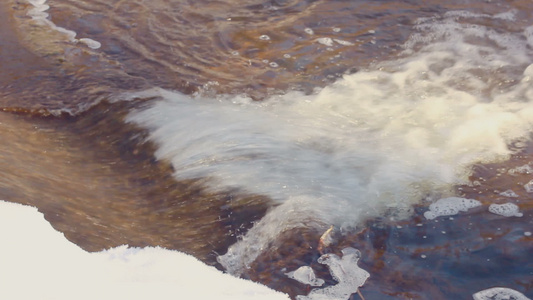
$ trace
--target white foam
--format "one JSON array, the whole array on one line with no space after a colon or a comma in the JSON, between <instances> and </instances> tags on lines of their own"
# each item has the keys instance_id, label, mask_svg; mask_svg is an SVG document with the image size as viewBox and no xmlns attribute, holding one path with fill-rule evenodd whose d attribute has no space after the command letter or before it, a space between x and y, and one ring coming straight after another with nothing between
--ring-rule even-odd
<instances>
[{"instance_id":1,"label":"white foam","mask_svg":"<svg viewBox=\"0 0 533 300\"><path fill-rule=\"evenodd\" d=\"M325 281L323 279L317 278L312 268L308 266L303 266L292 272L285 273L290 278L294 279L304 284L310 285L313 286L321 286L323 285Z\"/></svg>"},{"instance_id":2,"label":"white foam","mask_svg":"<svg viewBox=\"0 0 533 300\"><path fill-rule=\"evenodd\" d=\"M28 2L34 6L33 8L28 11L28 15L30 16L34 19L45 19L48 17L48 13L45 12L50 8L49 5L45 4L47 0L28 0Z\"/></svg>"},{"instance_id":3,"label":"white foam","mask_svg":"<svg viewBox=\"0 0 533 300\"><path fill-rule=\"evenodd\" d=\"M501 196L513 198L517 198L518 197L518 193L517 195L513 190L508 190L501 192L499 195Z\"/></svg>"},{"instance_id":4,"label":"white foam","mask_svg":"<svg viewBox=\"0 0 533 300\"><path fill-rule=\"evenodd\" d=\"M0 298L13 300L44 299L64 300L77 299L83 300L96 299L108 300L115 299L130 299L134 300L147 299L240 299L244 300L251 299L265 300L276 299L289 299L287 295L271 290L264 286L228 275L204 264L189 255L160 248L130 248L123 246L96 253L88 253L71 243L60 233L54 230L41 214L35 208L7 202L0 201L0 237L2 244L0 251Z\"/></svg>"},{"instance_id":5,"label":"white foam","mask_svg":"<svg viewBox=\"0 0 533 300\"><path fill-rule=\"evenodd\" d=\"M506 217L513 217L513 216L517 217L521 217L524 215L523 214L519 212L519 207L516 205L512 203L506 203L504 204L492 204L488 207L489 212Z\"/></svg>"},{"instance_id":6,"label":"white foam","mask_svg":"<svg viewBox=\"0 0 533 300\"><path fill-rule=\"evenodd\" d=\"M533 193L533 180L530 181L524 185L524 187L527 193Z\"/></svg>"},{"instance_id":7,"label":"white foam","mask_svg":"<svg viewBox=\"0 0 533 300\"><path fill-rule=\"evenodd\" d=\"M356 293L359 287L363 286L370 275L367 271L361 268L357 264L362 254L356 249L350 247L342 249L343 256L340 258L334 254L323 254L318 260L319 263L327 265L334 280L339 282L335 285L319 289L314 289L306 296L302 296L300 295L295 298L298 300L348 300L352 294Z\"/></svg>"},{"instance_id":8,"label":"white foam","mask_svg":"<svg viewBox=\"0 0 533 300\"><path fill-rule=\"evenodd\" d=\"M332 38L326 37L321 37L323 38L318 38L316 41L320 44L330 47L333 46L334 42Z\"/></svg>"},{"instance_id":9,"label":"white foam","mask_svg":"<svg viewBox=\"0 0 533 300\"><path fill-rule=\"evenodd\" d=\"M509 197L514 198L518 197L518 193L517 195L513 190L508 189L510 190L507 190L503 192L502 192L498 194L505 197Z\"/></svg>"},{"instance_id":10,"label":"white foam","mask_svg":"<svg viewBox=\"0 0 533 300\"><path fill-rule=\"evenodd\" d=\"M517 173L522 174L531 174L533 173L533 169L530 164L526 164L521 166L513 168L508 171L508 173L512 175Z\"/></svg>"},{"instance_id":11,"label":"white foam","mask_svg":"<svg viewBox=\"0 0 533 300\"><path fill-rule=\"evenodd\" d=\"M49 20L49 14L45 11L48 11L50 7L47 3L46 5L47 0L26 0L34 7L28 11L28 15L35 21L49 27L53 30L57 31L65 35L66 38L71 42L75 43L80 42L87 45L90 49L97 49L101 47L101 43L92 39L86 38L76 39L77 34L76 32L56 25L56 24Z\"/></svg>"},{"instance_id":12,"label":"white foam","mask_svg":"<svg viewBox=\"0 0 533 300\"><path fill-rule=\"evenodd\" d=\"M440 199L434 203L429 206L429 210L424 213L425 219L434 219L440 216L446 216L455 215L462 211L465 212L472 208L480 206L481 202L473 199L469 199L456 197L450 197L448 198Z\"/></svg>"},{"instance_id":13,"label":"white foam","mask_svg":"<svg viewBox=\"0 0 533 300\"><path fill-rule=\"evenodd\" d=\"M354 44L348 41L338 39L334 39L332 40L339 44L345 46L353 46Z\"/></svg>"},{"instance_id":14,"label":"white foam","mask_svg":"<svg viewBox=\"0 0 533 300\"><path fill-rule=\"evenodd\" d=\"M474 300L531 300L521 293L515 290L509 288L499 287L496 287L488 289L473 294Z\"/></svg>"},{"instance_id":15,"label":"white foam","mask_svg":"<svg viewBox=\"0 0 533 300\"><path fill-rule=\"evenodd\" d=\"M524 34L530 47L533 47L533 26L530 26L525 29Z\"/></svg>"},{"instance_id":16,"label":"white foam","mask_svg":"<svg viewBox=\"0 0 533 300\"><path fill-rule=\"evenodd\" d=\"M193 97L159 89L143 92L160 97L149 108L130 113L128 120L150 130L149 139L158 145L156 158L172 162L176 179L209 178L206 184L211 189L220 191L235 189L248 193L268 196L275 202L267 214L219 260L230 272L236 274L246 267L283 231L302 226L314 227L323 232L333 224L342 233L356 226L364 219L390 212L405 213L426 194L439 194L455 184L467 184L473 163L497 161L508 158L514 151L507 146L516 140L526 141L530 136L533 119L533 86L525 78L531 75L533 56L522 33L503 33L463 20L456 22L454 17L421 20L417 26L417 31L405 45L406 51L394 60L386 61L345 77L311 95L294 92L257 102L243 96L221 96L215 99L198 96ZM515 84L499 85L504 80Z\"/></svg>"},{"instance_id":17,"label":"white foam","mask_svg":"<svg viewBox=\"0 0 533 300\"><path fill-rule=\"evenodd\" d=\"M92 39L86 38L82 38L78 40L85 44L90 48L93 49L97 49L101 47L101 43Z\"/></svg>"}]
</instances>

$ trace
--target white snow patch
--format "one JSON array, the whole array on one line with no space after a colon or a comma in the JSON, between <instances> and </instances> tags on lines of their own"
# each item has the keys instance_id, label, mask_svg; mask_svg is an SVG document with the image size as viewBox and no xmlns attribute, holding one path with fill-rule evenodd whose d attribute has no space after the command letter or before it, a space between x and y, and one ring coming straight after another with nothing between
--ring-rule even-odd
<instances>
[{"instance_id":1,"label":"white snow patch","mask_svg":"<svg viewBox=\"0 0 533 300\"><path fill-rule=\"evenodd\" d=\"M230 276L202 263L193 257L182 253L157 247L137 248L120 247L96 253L86 252L67 240L61 233L55 231L36 208L8 202L0 201L0 237L2 244L0 251L0 299L23 300L30 299L79 300L100 299L224 299L228 300L243 299L259 299L263 300L278 299L289 299L287 295L272 290L259 284Z\"/></svg>"},{"instance_id":2,"label":"white snow patch","mask_svg":"<svg viewBox=\"0 0 533 300\"><path fill-rule=\"evenodd\" d=\"M481 202L473 199L469 199L456 197L451 197L440 199L434 203L429 206L429 211L424 212L424 217L427 219L434 219L440 216L445 216L456 215L461 211L465 212L470 209L481 205Z\"/></svg>"},{"instance_id":3,"label":"white snow patch","mask_svg":"<svg viewBox=\"0 0 533 300\"><path fill-rule=\"evenodd\" d=\"M513 217L511 216L521 217L524 215L523 214L519 212L519 207L516 205L512 203L507 203L503 204L491 204L489 207L489 212L506 217Z\"/></svg>"},{"instance_id":4,"label":"white snow patch","mask_svg":"<svg viewBox=\"0 0 533 300\"><path fill-rule=\"evenodd\" d=\"M531 300L521 293L515 290L509 288L499 287L496 287L488 289L473 294L474 300Z\"/></svg>"}]
</instances>

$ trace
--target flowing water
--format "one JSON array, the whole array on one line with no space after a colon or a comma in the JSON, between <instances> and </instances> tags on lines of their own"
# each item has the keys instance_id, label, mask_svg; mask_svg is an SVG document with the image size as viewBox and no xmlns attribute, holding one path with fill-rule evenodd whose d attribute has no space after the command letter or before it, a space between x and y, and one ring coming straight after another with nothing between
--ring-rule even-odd
<instances>
[{"instance_id":1,"label":"flowing water","mask_svg":"<svg viewBox=\"0 0 533 300\"><path fill-rule=\"evenodd\" d=\"M467 299L480 290L502 285L533 297L533 186L527 185L533 178L533 2L527 0L505 1L314 1L48 0L7 0L0 5L0 15L4 21L0 29L0 172L0 199L37 206L56 229L84 249L95 251L124 244L135 246L157 245L186 252L232 274L263 283L294 296L309 294L309 287L285 275L303 266L311 266L329 287L337 283L317 260L320 255L354 247L361 252L360 266L371 274L360 290L366 299ZM479 200L478 206L457 215L426 218L430 204L448 196ZM500 215L495 204L506 204L512 214ZM319 244L322 235L332 243Z\"/></svg>"}]
</instances>

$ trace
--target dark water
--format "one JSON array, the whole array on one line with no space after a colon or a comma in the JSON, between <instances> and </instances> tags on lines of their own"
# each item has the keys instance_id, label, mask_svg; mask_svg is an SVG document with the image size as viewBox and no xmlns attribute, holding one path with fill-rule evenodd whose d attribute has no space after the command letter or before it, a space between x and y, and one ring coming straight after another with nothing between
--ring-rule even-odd
<instances>
[{"instance_id":1,"label":"dark water","mask_svg":"<svg viewBox=\"0 0 533 300\"><path fill-rule=\"evenodd\" d=\"M168 160L156 159L157 143L146 141L150 131L126 120L130 111L149 107L154 97L137 97L132 101L119 101L121 93L158 87L208 97L224 94L244 95L261 100L293 90L310 93L335 81L346 74L354 74L375 64L399 56L420 18L439 16L449 11L462 11L491 15L513 11L516 19L478 18L477 24L501 33L517 34L533 23L533 1L349 1L151 1L49 0L46 20L77 33L77 42L30 15L33 5L25 1L5 1L0 6L0 16L4 20L0 29L0 163L0 199L37 206L52 224L70 240L90 252L125 244L136 246L156 245L190 253L207 263L222 268L216 259L263 217L270 208L279 204L268 196L241 188L212 190L206 178L176 179L174 165ZM393 219L386 213L364 220L356 229L344 234L335 232L335 242L326 250L335 254L349 245L362 251L360 265L372 275L361 290L366 299L469 299L474 292L494 286L508 287L533 297L533 237L523 233L533 231L533 194L525 192L523 185L533 179L530 173L509 174L507 170L533 162L533 148L527 143L506 160L474 165L469 184L452 186L454 195L480 200L485 206L457 216L428 220L423 217L428 203L417 204L408 218ZM285 272L310 264L329 285L335 284L326 268L318 262L318 241L323 232L319 227L301 227L285 229L252 263L241 275L295 296L307 293L310 288L287 277ZM498 193L510 189L516 192L522 217L504 217L489 213L486 208L489 204L509 202ZM513 86L524 68L509 68L493 74L473 74L499 86ZM100 48L93 50L78 39L88 38L102 43ZM531 58L533 50L529 44L524 50ZM497 93L483 91L478 94L490 96Z\"/></svg>"}]
</instances>

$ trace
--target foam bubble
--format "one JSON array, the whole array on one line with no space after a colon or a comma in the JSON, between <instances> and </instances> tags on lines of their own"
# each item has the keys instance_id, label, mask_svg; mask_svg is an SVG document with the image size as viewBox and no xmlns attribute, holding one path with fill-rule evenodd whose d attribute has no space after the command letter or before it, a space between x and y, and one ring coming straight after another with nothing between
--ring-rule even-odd
<instances>
[{"instance_id":1,"label":"foam bubble","mask_svg":"<svg viewBox=\"0 0 533 300\"><path fill-rule=\"evenodd\" d=\"M97 49L101 47L101 43L92 39L86 38L82 38L78 40L85 44L90 48L93 49Z\"/></svg>"},{"instance_id":2,"label":"foam bubble","mask_svg":"<svg viewBox=\"0 0 533 300\"><path fill-rule=\"evenodd\" d=\"M300 295L295 298L298 300L337 300L344 299L348 300L351 295L357 292L359 287L363 286L370 275L367 271L361 268L357 264L362 254L356 249L350 247L342 249L342 258L334 254L323 254L318 260L319 263L327 265L334 280L338 282L336 285L320 289L314 289L306 296L302 296Z\"/></svg>"},{"instance_id":3,"label":"foam bubble","mask_svg":"<svg viewBox=\"0 0 533 300\"><path fill-rule=\"evenodd\" d=\"M312 35L314 34L314 31L310 28L305 28L304 30L307 34Z\"/></svg>"},{"instance_id":4,"label":"foam bubble","mask_svg":"<svg viewBox=\"0 0 533 300\"><path fill-rule=\"evenodd\" d=\"M519 196L513 191L509 189L510 190L507 190L503 192L499 193L499 195L506 197L510 197L515 198Z\"/></svg>"},{"instance_id":5,"label":"foam bubble","mask_svg":"<svg viewBox=\"0 0 533 300\"><path fill-rule=\"evenodd\" d=\"M513 216L517 217L521 217L524 215L523 214L519 212L519 207L516 205L512 203L506 203L504 204L492 204L488 207L489 212L506 217L513 217Z\"/></svg>"},{"instance_id":6,"label":"foam bubble","mask_svg":"<svg viewBox=\"0 0 533 300\"><path fill-rule=\"evenodd\" d=\"M328 37L321 37L323 38L318 38L316 41L320 44L330 47L333 46L334 42L333 39L332 39Z\"/></svg>"},{"instance_id":7,"label":"foam bubble","mask_svg":"<svg viewBox=\"0 0 533 300\"><path fill-rule=\"evenodd\" d=\"M444 216L455 215L461 211L465 212L472 208L480 206L481 202L473 199L469 199L456 197L448 197L450 198L439 199L437 202L433 203L429 206L429 211L424 212L424 217L427 219L434 219L440 216Z\"/></svg>"},{"instance_id":8,"label":"foam bubble","mask_svg":"<svg viewBox=\"0 0 533 300\"><path fill-rule=\"evenodd\" d=\"M261 40L267 41L271 39L270 38L268 35L262 35L258 38Z\"/></svg>"},{"instance_id":9,"label":"foam bubble","mask_svg":"<svg viewBox=\"0 0 533 300\"><path fill-rule=\"evenodd\" d=\"M319 278L316 278L316 276L312 268L308 266L303 266L292 272L286 273L288 277L296 280L304 284L310 285L313 286L321 286L324 284L324 280Z\"/></svg>"},{"instance_id":10,"label":"foam bubble","mask_svg":"<svg viewBox=\"0 0 533 300\"><path fill-rule=\"evenodd\" d=\"M339 44L345 46L353 46L354 44L350 42L343 40L338 39L334 39L332 40Z\"/></svg>"},{"instance_id":11,"label":"foam bubble","mask_svg":"<svg viewBox=\"0 0 533 300\"><path fill-rule=\"evenodd\" d=\"M521 293L515 290L509 288L499 287L496 287L488 289L473 294L474 300L531 300Z\"/></svg>"},{"instance_id":12,"label":"foam bubble","mask_svg":"<svg viewBox=\"0 0 533 300\"><path fill-rule=\"evenodd\" d=\"M66 38L71 42L75 43L80 42L86 44L89 48L93 49L97 49L101 47L101 43L95 40L87 38L76 39L77 34L76 32L62 27L58 26L49 19L49 14L45 11L48 11L50 7L47 3L46 5L47 0L26 0L34 7L29 10L27 14L35 21L49 27L50 28L65 35Z\"/></svg>"},{"instance_id":13,"label":"foam bubble","mask_svg":"<svg viewBox=\"0 0 533 300\"><path fill-rule=\"evenodd\" d=\"M524 187L527 193L533 193L533 180L530 181L524 185Z\"/></svg>"},{"instance_id":14,"label":"foam bubble","mask_svg":"<svg viewBox=\"0 0 533 300\"><path fill-rule=\"evenodd\" d=\"M524 174L531 174L533 173L533 169L530 164L525 164L525 165L513 168L508 171L508 173L512 175L517 173Z\"/></svg>"}]
</instances>

